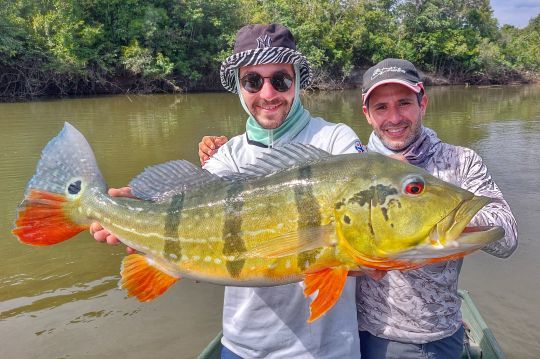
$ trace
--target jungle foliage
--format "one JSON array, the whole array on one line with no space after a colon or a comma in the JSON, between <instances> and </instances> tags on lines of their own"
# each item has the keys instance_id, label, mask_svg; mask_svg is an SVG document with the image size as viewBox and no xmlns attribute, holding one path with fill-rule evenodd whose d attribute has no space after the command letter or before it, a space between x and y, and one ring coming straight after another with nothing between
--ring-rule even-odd
<instances>
[{"instance_id":1,"label":"jungle foliage","mask_svg":"<svg viewBox=\"0 0 540 359\"><path fill-rule=\"evenodd\" d=\"M540 14L532 19L527 27L521 29L508 25L499 27L487 0L221 0L4 0L0 12L0 97L5 99L28 98L50 95L56 96L101 93L197 90L220 90L219 63L230 53L236 32L243 24L278 22L288 26L296 37L300 49L308 58L314 68L316 88L338 87L347 80L353 69L366 67L386 57L407 58L424 71L446 78L453 82L502 83L517 79L529 73L536 74L540 71Z\"/></svg>"}]
</instances>

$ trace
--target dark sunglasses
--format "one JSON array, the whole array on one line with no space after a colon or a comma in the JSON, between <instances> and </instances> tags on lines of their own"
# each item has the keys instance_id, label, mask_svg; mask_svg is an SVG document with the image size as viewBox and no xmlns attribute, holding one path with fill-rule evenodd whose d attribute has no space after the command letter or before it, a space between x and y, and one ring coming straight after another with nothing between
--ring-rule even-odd
<instances>
[{"instance_id":1,"label":"dark sunglasses","mask_svg":"<svg viewBox=\"0 0 540 359\"><path fill-rule=\"evenodd\" d=\"M243 88L250 93L255 93L261 90L264 84L264 80L268 78L271 84L276 91L281 92L286 92L291 88L293 81L292 77L288 74L280 71L273 74L269 77L264 77L257 73L251 72L243 76L240 80L240 82Z\"/></svg>"}]
</instances>

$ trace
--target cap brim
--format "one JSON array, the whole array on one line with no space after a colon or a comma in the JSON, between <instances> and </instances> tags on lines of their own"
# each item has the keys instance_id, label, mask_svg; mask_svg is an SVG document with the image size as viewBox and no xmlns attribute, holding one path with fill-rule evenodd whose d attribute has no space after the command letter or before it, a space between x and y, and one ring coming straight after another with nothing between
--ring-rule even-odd
<instances>
[{"instance_id":1,"label":"cap brim","mask_svg":"<svg viewBox=\"0 0 540 359\"><path fill-rule=\"evenodd\" d=\"M414 83L408 82L410 81L395 79L387 79L389 80L384 80L377 83L369 89L366 93L362 94L362 101L365 106L365 104L366 100L374 90L378 87L382 85L389 84L399 84L404 86L416 93L423 91L423 87L422 82Z\"/></svg>"}]
</instances>

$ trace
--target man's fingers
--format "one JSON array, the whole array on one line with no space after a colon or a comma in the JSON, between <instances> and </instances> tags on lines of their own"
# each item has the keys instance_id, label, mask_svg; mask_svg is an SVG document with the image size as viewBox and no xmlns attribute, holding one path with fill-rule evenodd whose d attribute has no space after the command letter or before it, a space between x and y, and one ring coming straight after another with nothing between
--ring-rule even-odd
<instances>
[{"instance_id":1,"label":"man's fingers","mask_svg":"<svg viewBox=\"0 0 540 359\"><path fill-rule=\"evenodd\" d=\"M215 141L216 149L222 146L227 142L228 142L228 138L225 136L218 136Z\"/></svg>"},{"instance_id":2,"label":"man's fingers","mask_svg":"<svg viewBox=\"0 0 540 359\"><path fill-rule=\"evenodd\" d=\"M108 231L102 229L93 233L93 236L96 241L101 242L106 242L107 238L110 234Z\"/></svg>"},{"instance_id":3,"label":"man's fingers","mask_svg":"<svg viewBox=\"0 0 540 359\"><path fill-rule=\"evenodd\" d=\"M204 136L199 144L198 153L201 164L202 166L207 161L215 154L218 148L228 141L227 137L223 136Z\"/></svg>"},{"instance_id":4,"label":"man's fingers","mask_svg":"<svg viewBox=\"0 0 540 359\"><path fill-rule=\"evenodd\" d=\"M109 234L106 236L106 240L107 244L112 245L116 245L120 244L120 242L117 237L111 234Z\"/></svg>"},{"instance_id":5,"label":"man's fingers","mask_svg":"<svg viewBox=\"0 0 540 359\"><path fill-rule=\"evenodd\" d=\"M135 198L132 193L130 187L123 187L121 188L109 188L108 193L110 196L115 197L124 197Z\"/></svg>"},{"instance_id":6,"label":"man's fingers","mask_svg":"<svg viewBox=\"0 0 540 359\"><path fill-rule=\"evenodd\" d=\"M103 229L103 228L98 222L94 222L90 225L90 229L89 230L91 235L93 236L94 234L95 233Z\"/></svg>"},{"instance_id":7,"label":"man's fingers","mask_svg":"<svg viewBox=\"0 0 540 359\"><path fill-rule=\"evenodd\" d=\"M206 147L204 148L212 149L210 150L216 149L216 147L215 142L218 137L219 136L204 136L202 139L201 143Z\"/></svg>"}]
</instances>

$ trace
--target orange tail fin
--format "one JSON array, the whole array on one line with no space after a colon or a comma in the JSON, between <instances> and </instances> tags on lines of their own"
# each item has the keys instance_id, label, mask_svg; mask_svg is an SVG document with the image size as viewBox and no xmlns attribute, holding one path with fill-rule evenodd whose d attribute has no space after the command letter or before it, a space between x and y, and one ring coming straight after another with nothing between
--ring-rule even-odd
<instances>
[{"instance_id":1,"label":"orange tail fin","mask_svg":"<svg viewBox=\"0 0 540 359\"><path fill-rule=\"evenodd\" d=\"M305 286L304 293L307 297L318 290L317 296L310 305L310 316L307 323L311 323L326 313L338 300L343 290L347 278L348 270L341 268L327 268L318 272L307 274L304 280Z\"/></svg>"},{"instance_id":2,"label":"orange tail fin","mask_svg":"<svg viewBox=\"0 0 540 359\"><path fill-rule=\"evenodd\" d=\"M56 244L66 240L87 229L89 225L81 225L73 222L67 215L65 208L67 201L64 196L44 191L36 190L30 190L24 201L20 205L18 211L18 216L12 233L18 237L22 243L38 246L44 246Z\"/></svg>"},{"instance_id":3,"label":"orange tail fin","mask_svg":"<svg viewBox=\"0 0 540 359\"><path fill-rule=\"evenodd\" d=\"M162 294L179 279L161 270L158 264L153 262L153 260L140 254L133 254L125 257L122 264L120 286L128 291L129 296L136 296L139 301L149 301Z\"/></svg>"}]
</instances>

